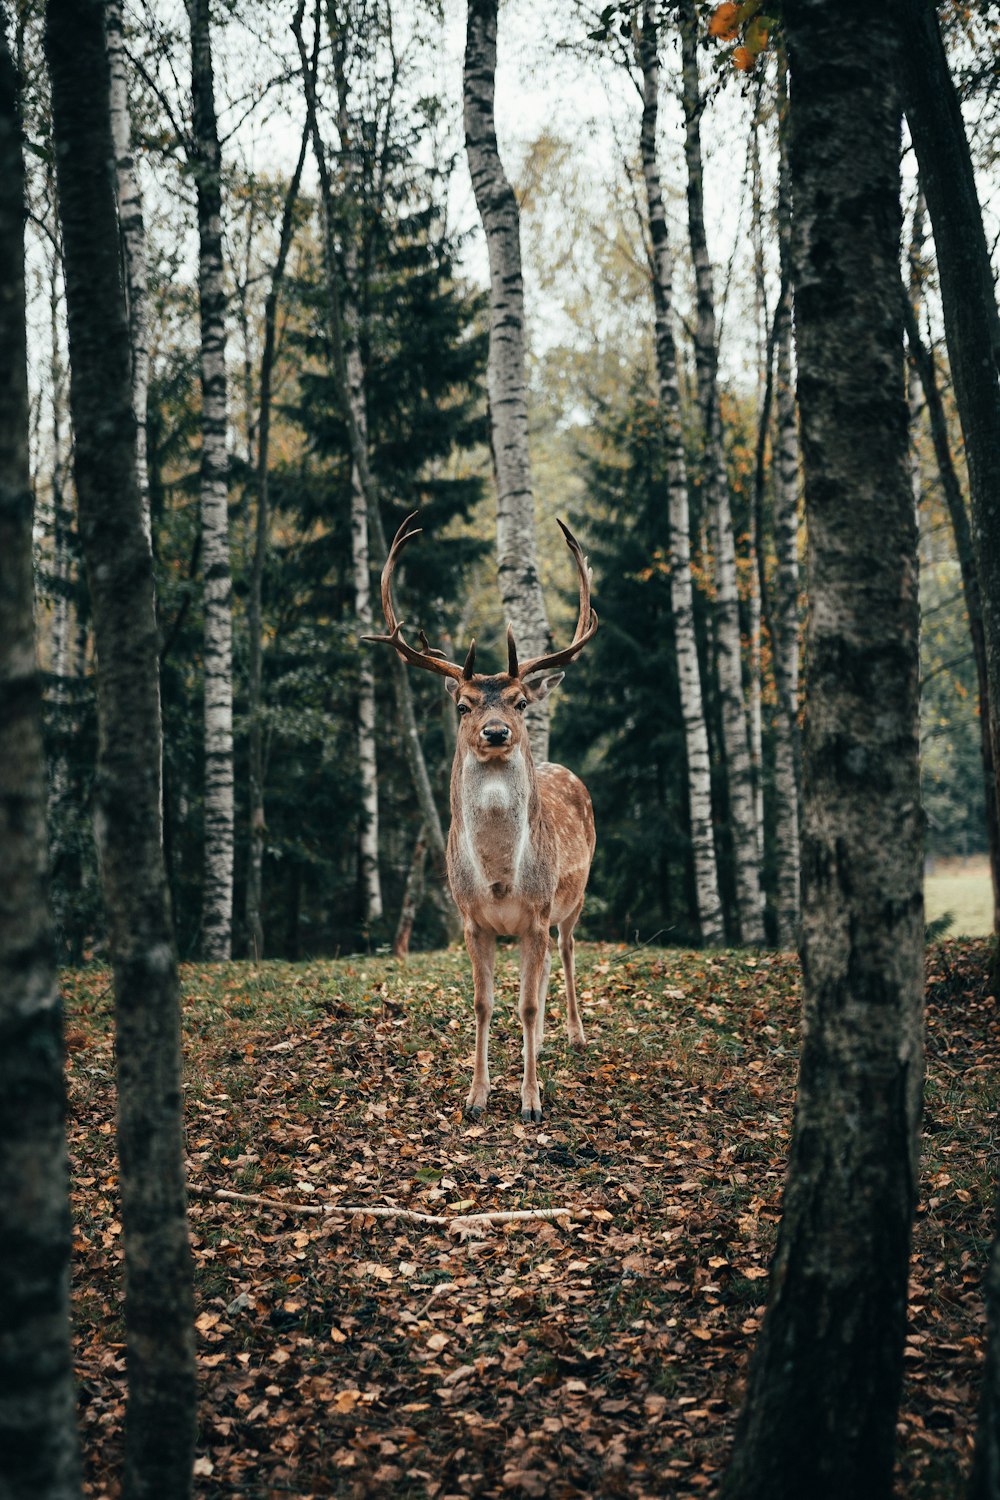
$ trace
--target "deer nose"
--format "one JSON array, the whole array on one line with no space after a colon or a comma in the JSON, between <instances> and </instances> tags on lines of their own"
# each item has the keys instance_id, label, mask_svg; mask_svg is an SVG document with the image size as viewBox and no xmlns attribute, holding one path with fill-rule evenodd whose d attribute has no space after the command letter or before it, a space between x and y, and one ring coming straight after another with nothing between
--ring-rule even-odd
<instances>
[{"instance_id":1,"label":"deer nose","mask_svg":"<svg viewBox=\"0 0 1000 1500\"><path fill-rule=\"evenodd\" d=\"M506 725L498 722L486 724L480 731L482 737L488 745L498 746L507 742L511 736L510 728Z\"/></svg>"}]
</instances>

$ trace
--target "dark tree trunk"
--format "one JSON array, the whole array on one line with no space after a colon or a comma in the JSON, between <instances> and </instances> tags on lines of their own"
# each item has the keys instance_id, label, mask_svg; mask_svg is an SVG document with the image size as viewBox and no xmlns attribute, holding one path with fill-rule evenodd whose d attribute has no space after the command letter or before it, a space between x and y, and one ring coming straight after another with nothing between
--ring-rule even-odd
<instances>
[{"instance_id":1,"label":"dark tree trunk","mask_svg":"<svg viewBox=\"0 0 1000 1500\"><path fill-rule=\"evenodd\" d=\"M1000 801L1000 325L990 257L958 95L950 74L932 0L904 0L899 8L904 104L934 237L950 367L964 440L969 482L973 541L981 601L989 707L989 728L997 805ZM988 1340L970 1493L979 1500L1000 1498L1000 1197L997 1225L985 1287Z\"/></svg>"},{"instance_id":2,"label":"dark tree trunk","mask_svg":"<svg viewBox=\"0 0 1000 1500\"><path fill-rule=\"evenodd\" d=\"M998 893L1000 889L1000 829L997 812L996 789L989 724L989 690L986 649L980 592L970 524L960 481L952 458L945 410L938 386L934 356L923 343L912 308L906 303L904 310L910 358L922 389L943 492L952 526L976 668L980 711L980 743L984 782L985 815L994 903L994 929L998 924Z\"/></svg>"},{"instance_id":3,"label":"dark tree trunk","mask_svg":"<svg viewBox=\"0 0 1000 1500\"><path fill-rule=\"evenodd\" d=\"M917 1131L922 1083L922 887L918 736L918 616L915 519L909 475L900 294L900 104L894 83L895 37L889 28L873 28L863 0L831 7L825 0L789 0L784 9L791 76L790 172L795 214L794 281L811 598L805 753L802 944L804 987L803 1045L790 1162L767 1313L754 1357L732 1463L721 1492L729 1500L884 1500L891 1492L896 1412L901 1384L911 1220L916 1196Z\"/></svg>"},{"instance_id":4,"label":"dark tree trunk","mask_svg":"<svg viewBox=\"0 0 1000 1500\"><path fill-rule=\"evenodd\" d=\"M299 155L285 198L276 260L265 304L258 431L256 511L247 616L249 664L248 682L249 842L245 904L248 954L257 962L265 955L262 913L262 884L265 831L264 779L262 597L264 572L269 544L269 452L273 370L276 350L277 301L293 236L295 206L297 202L308 142L308 131L303 131Z\"/></svg>"},{"instance_id":5,"label":"dark tree trunk","mask_svg":"<svg viewBox=\"0 0 1000 1500\"><path fill-rule=\"evenodd\" d=\"M47 896L46 782L41 730L41 691L35 656L32 559L32 499L28 452L29 416L26 358L24 260L24 177L16 75L0 24L0 350L0 673L0 1227L0 1456L0 1491L7 1500L68 1500L81 1492L69 1334L70 1223L64 1113L62 1017Z\"/></svg>"},{"instance_id":6,"label":"dark tree trunk","mask_svg":"<svg viewBox=\"0 0 1000 1500\"><path fill-rule=\"evenodd\" d=\"M949 70L932 0L903 0L899 7L904 107L917 158L935 244L950 367L964 439L969 481L973 538L981 597L989 696L989 722L995 780L1000 773L1000 325L991 262L958 95Z\"/></svg>"},{"instance_id":7,"label":"dark tree trunk","mask_svg":"<svg viewBox=\"0 0 1000 1500\"><path fill-rule=\"evenodd\" d=\"M427 844L425 828L421 825L413 850L407 877L401 909L393 944L393 956L397 958L407 958L413 927L423 894Z\"/></svg>"},{"instance_id":8,"label":"dark tree trunk","mask_svg":"<svg viewBox=\"0 0 1000 1500\"><path fill-rule=\"evenodd\" d=\"M125 1495L165 1500L190 1494L195 1412L193 1305L184 1182L180 1066L179 987L162 847L160 782L161 730L151 548L144 530L136 471L128 325L123 288L111 166L113 154L109 122L109 77L101 0L49 0L46 35L64 248L77 492L82 546L87 568L96 645L99 743L96 789L96 822L108 914L115 988L120 1181L126 1276L126 1337L129 1388L126 1425Z\"/></svg>"}]
</instances>

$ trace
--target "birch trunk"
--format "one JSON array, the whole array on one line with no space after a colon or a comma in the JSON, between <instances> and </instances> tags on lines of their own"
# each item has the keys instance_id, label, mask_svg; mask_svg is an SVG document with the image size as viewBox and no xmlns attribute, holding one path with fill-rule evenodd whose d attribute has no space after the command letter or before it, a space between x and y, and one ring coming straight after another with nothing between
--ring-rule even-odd
<instances>
[{"instance_id":1,"label":"birch trunk","mask_svg":"<svg viewBox=\"0 0 1000 1500\"><path fill-rule=\"evenodd\" d=\"M775 832L777 941L780 948L793 948L798 942L800 905L799 788L800 781L798 720L799 698L799 445L792 349L791 196L788 169L788 104L785 80L785 58L779 57L779 147L778 232L782 282L785 290L774 315L779 322L776 334L776 427L774 461L774 539L777 562L774 593L774 612L777 628L771 632L778 708L774 726L775 764Z\"/></svg>"},{"instance_id":2,"label":"birch trunk","mask_svg":"<svg viewBox=\"0 0 1000 1500\"><path fill-rule=\"evenodd\" d=\"M105 16L111 81L111 126L114 152L119 224L123 256L131 348L133 403L136 419L136 467L146 532L151 533L146 424L149 378L147 259L142 198L133 156L125 54L122 0L107 0Z\"/></svg>"},{"instance_id":3,"label":"birch trunk","mask_svg":"<svg viewBox=\"0 0 1000 1500\"><path fill-rule=\"evenodd\" d=\"M529 447L524 345L524 308L518 206L498 152L494 114L498 0L469 0L463 86L465 140L473 188L487 243L490 271L490 335L487 377L493 464L497 488L498 583L505 611L513 626L521 659L542 654L551 644L538 564ZM531 705L527 713L529 738L536 764L548 759L549 715L547 701Z\"/></svg>"},{"instance_id":4,"label":"birch trunk","mask_svg":"<svg viewBox=\"0 0 1000 1500\"><path fill-rule=\"evenodd\" d=\"M688 495L674 337L672 329L672 261L656 156L659 67L654 0L644 0L641 26L637 31L637 54L643 82L643 109L640 141L652 251L652 283L655 318L655 342L660 414L668 488L671 568L671 598L677 649L678 673L686 743L690 815L698 915L703 943L713 947L725 942L712 823L709 749L694 622Z\"/></svg>"},{"instance_id":5,"label":"birch trunk","mask_svg":"<svg viewBox=\"0 0 1000 1500\"><path fill-rule=\"evenodd\" d=\"M755 945L764 942L760 849L742 670L742 650L734 532L725 460L718 383L718 343L713 276L704 221L702 156L700 130L701 107L698 61L698 21L694 0L682 0L679 15L681 40L689 234L696 281L695 361L702 430L704 477L710 511L715 569L716 655L735 872L740 941Z\"/></svg>"},{"instance_id":6,"label":"birch trunk","mask_svg":"<svg viewBox=\"0 0 1000 1500\"><path fill-rule=\"evenodd\" d=\"M790 167L795 209L796 326L811 588L803 841L803 1042L790 1161L767 1312L752 1365L732 1463L722 1487L725 1500L882 1500L891 1493L896 1413L902 1377L911 1221L916 1198L917 1138L922 1080L923 907L918 742L918 617L915 522L909 481L898 262L900 242L900 116L893 31L867 26L863 50L856 39L870 17L865 1L788 0L783 10L791 73Z\"/></svg>"},{"instance_id":7,"label":"birch trunk","mask_svg":"<svg viewBox=\"0 0 1000 1500\"><path fill-rule=\"evenodd\" d=\"M361 350L361 336L358 238L360 215L358 169L347 79L347 32L332 2L327 7L333 53L342 174L345 185L344 200L347 221L343 227L343 273L342 311L347 382L352 423L364 448L368 447L366 382ZM359 856L367 925L382 919L383 908L379 866L379 817L376 730L375 671L370 653L364 652L360 656L356 736L361 799ZM354 605L360 635L373 632L367 500L356 462L351 463L351 534Z\"/></svg>"},{"instance_id":8,"label":"birch trunk","mask_svg":"<svg viewBox=\"0 0 1000 1500\"><path fill-rule=\"evenodd\" d=\"M62 1015L46 886L45 768L33 617L32 498L28 450L29 417L25 312L24 253L25 191L17 78L4 33L0 29L0 346L5 351L0 367L0 1140L0 1266L4 1303L0 1344L0 1489L9 1500L73 1500L81 1491L70 1342L69 1301L70 1222L63 1071Z\"/></svg>"},{"instance_id":9,"label":"birch trunk","mask_svg":"<svg viewBox=\"0 0 1000 1500\"><path fill-rule=\"evenodd\" d=\"M266 827L264 793L265 782L263 712L262 590L269 543L269 449L273 370L276 351L277 302L293 237L295 207L297 203L308 140L307 131L303 131L298 159L284 201L278 251L264 308L264 338L261 358L260 403L257 431L257 498L248 606L248 647L249 651L248 700L249 841L246 892L246 919L248 954L257 962L264 956L264 935L262 913L262 877Z\"/></svg>"},{"instance_id":10,"label":"birch trunk","mask_svg":"<svg viewBox=\"0 0 1000 1500\"><path fill-rule=\"evenodd\" d=\"M101 0L49 0L46 35L65 264L76 482L82 546L87 568L97 654L98 760L95 794L97 834L107 908L115 990L120 1184L125 1266L125 1318L128 1379L124 1487L127 1500L173 1500L190 1494L195 1425L193 1301L184 1184L178 976L163 856L161 812L161 726L152 555L144 527L135 467L135 433L127 315L120 275L120 249L110 164L109 75Z\"/></svg>"},{"instance_id":11,"label":"birch trunk","mask_svg":"<svg viewBox=\"0 0 1000 1500\"><path fill-rule=\"evenodd\" d=\"M191 34L193 127L192 165L197 191L202 398L201 522L204 589L204 717L205 749L202 953L208 961L226 961L231 955L234 836L233 730L232 725L232 628L228 512L226 305L223 274L221 164L215 108L210 26L210 0L186 0Z\"/></svg>"}]
</instances>

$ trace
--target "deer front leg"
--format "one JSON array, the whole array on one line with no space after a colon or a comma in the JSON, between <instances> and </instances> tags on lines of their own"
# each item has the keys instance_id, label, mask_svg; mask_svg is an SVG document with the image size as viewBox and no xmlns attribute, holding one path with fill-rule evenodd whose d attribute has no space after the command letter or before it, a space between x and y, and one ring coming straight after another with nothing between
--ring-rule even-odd
<instances>
[{"instance_id":1,"label":"deer front leg","mask_svg":"<svg viewBox=\"0 0 1000 1500\"><path fill-rule=\"evenodd\" d=\"M520 993L519 1013L522 1024L524 1067L521 1096L522 1100L521 1119L526 1122L540 1122L542 1118L540 1094L537 1076L537 1055L538 1045L537 1028L540 990L545 964L549 951L549 934L546 926L540 925L521 936Z\"/></svg>"},{"instance_id":2,"label":"deer front leg","mask_svg":"<svg viewBox=\"0 0 1000 1500\"><path fill-rule=\"evenodd\" d=\"M495 953L495 936L469 923L465 925L465 938L473 973L476 1034L474 1067L472 1083L466 1106L468 1114L477 1119L486 1107L490 1090L488 1058L489 1030L493 1007L493 980Z\"/></svg>"},{"instance_id":3,"label":"deer front leg","mask_svg":"<svg viewBox=\"0 0 1000 1500\"><path fill-rule=\"evenodd\" d=\"M538 1053L542 1050L544 1039L546 1002L551 970L552 950L555 940L550 940L547 951L539 988L538 1011L536 1026L536 1049Z\"/></svg>"},{"instance_id":4,"label":"deer front leg","mask_svg":"<svg viewBox=\"0 0 1000 1500\"><path fill-rule=\"evenodd\" d=\"M582 904L559 926L559 946L564 972L566 991L567 1015L567 1033L571 1046L578 1050L583 1050L586 1046L586 1040L578 1007L575 982L574 949L575 951L574 929L582 908Z\"/></svg>"}]
</instances>

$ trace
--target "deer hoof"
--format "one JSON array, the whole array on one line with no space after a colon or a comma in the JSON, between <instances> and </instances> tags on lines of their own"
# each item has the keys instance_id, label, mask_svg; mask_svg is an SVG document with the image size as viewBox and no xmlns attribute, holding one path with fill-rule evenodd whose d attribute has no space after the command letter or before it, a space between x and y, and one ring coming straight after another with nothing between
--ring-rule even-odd
<instances>
[{"instance_id":1,"label":"deer hoof","mask_svg":"<svg viewBox=\"0 0 1000 1500\"><path fill-rule=\"evenodd\" d=\"M485 1100L482 1104L469 1100L465 1107L465 1114L466 1118L474 1122L480 1121L485 1112Z\"/></svg>"},{"instance_id":2,"label":"deer hoof","mask_svg":"<svg viewBox=\"0 0 1000 1500\"><path fill-rule=\"evenodd\" d=\"M521 1120L525 1123L541 1123L542 1119L542 1112L541 1108L535 1109L524 1107L521 1111Z\"/></svg>"}]
</instances>

